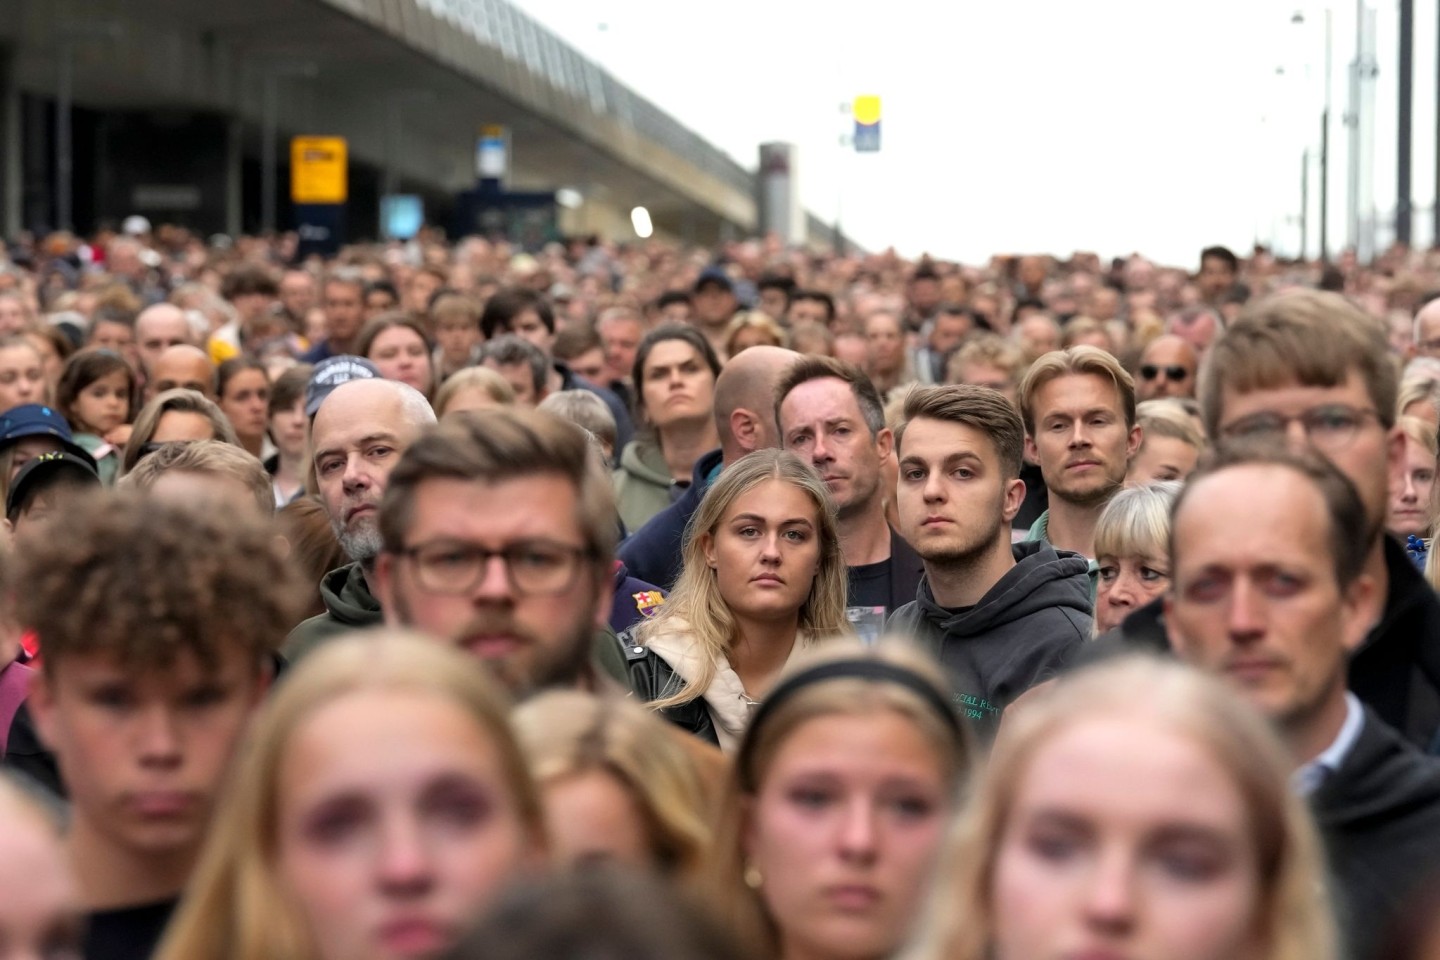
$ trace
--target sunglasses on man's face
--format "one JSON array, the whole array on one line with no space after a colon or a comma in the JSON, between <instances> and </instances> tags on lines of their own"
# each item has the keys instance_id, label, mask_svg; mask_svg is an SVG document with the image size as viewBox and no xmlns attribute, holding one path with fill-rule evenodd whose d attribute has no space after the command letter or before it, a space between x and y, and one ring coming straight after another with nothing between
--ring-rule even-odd
<instances>
[{"instance_id":1,"label":"sunglasses on man's face","mask_svg":"<svg viewBox=\"0 0 1440 960\"><path fill-rule=\"evenodd\" d=\"M1185 367L1178 365L1159 366L1150 364L1140 366L1140 374L1145 381L1153 381L1163 373L1170 382L1179 382L1185 380L1190 373Z\"/></svg>"}]
</instances>

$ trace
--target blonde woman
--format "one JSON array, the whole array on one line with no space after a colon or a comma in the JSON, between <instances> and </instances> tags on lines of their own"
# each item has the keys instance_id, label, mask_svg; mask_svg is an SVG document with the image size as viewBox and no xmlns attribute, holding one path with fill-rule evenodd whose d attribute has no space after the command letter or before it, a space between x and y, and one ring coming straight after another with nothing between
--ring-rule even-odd
<instances>
[{"instance_id":1,"label":"blonde woman","mask_svg":"<svg viewBox=\"0 0 1440 960\"><path fill-rule=\"evenodd\" d=\"M1386 530L1403 541L1413 537L1422 543L1432 535L1435 517L1433 494L1435 485L1437 461L1437 440L1435 424L1421 418L1405 416L1397 421L1403 435L1403 457L1398 475L1392 470L1390 484Z\"/></svg>"},{"instance_id":2,"label":"blonde woman","mask_svg":"<svg viewBox=\"0 0 1440 960\"><path fill-rule=\"evenodd\" d=\"M507 719L508 702L472 657L429 640L383 632L340 639L313 654L287 677L257 719L241 754L193 880L157 955L160 960L344 960L433 955L452 945L501 889L539 865L546 851L540 801Z\"/></svg>"},{"instance_id":3,"label":"blonde woman","mask_svg":"<svg viewBox=\"0 0 1440 960\"><path fill-rule=\"evenodd\" d=\"M866 960L893 956L922 908L935 861L973 760L971 743L951 705L948 684L937 664L904 644L887 642L872 648L841 642L809 656L785 676L755 715L735 757L720 814L709 882L710 902L726 925L745 940L749 956L779 960Z\"/></svg>"},{"instance_id":4,"label":"blonde woman","mask_svg":"<svg viewBox=\"0 0 1440 960\"><path fill-rule=\"evenodd\" d=\"M514 725L541 794L553 859L559 866L614 862L683 880L695 880L711 835L701 774L676 730L630 700L600 697L576 691L552 691L527 700L513 715Z\"/></svg>"},{"instance_id":5,"label":"blonde woman","mask_svg":"<svg viewBox=\"0 0 1440 960\"><path fill-rule=\"evenodd\" d=\"M1125 481L1128 486L1184 479L1195 469L1207 443L1197 423L1187 412L1179 401L1171 399L1146 400L1136 406L1136 418L1142 430L1141 444L1128 466Z\"/></svg>"},{"instance_id":6,"label":"blonde woman","mask_svg":"<svg viewBox=\"0 0 1440 960\"><path fill-rule=\"evenodd\" d=\"M1174 664L1132 656L1073 675L1007 716L982 782L950 843L918 942L905 960L1036 960L1058 956L1122 956L1140 960L1334 960L1336 949L1317 837L1302 802L1289 788L1290 760L1269 724L1219 681Z\"/></svg>"},{"instance_id":7,"label":"blonde woman","mask_svg":"<svg viewBox=\"0 0 1440 960\"><path fill-rule=\"evenodd\" d=\"M673 722L729 752L735 748L747 720L794 652L818 641L852 633L845 615L846 569L839 542L834 504L818 475L795 455L775 449L755 452L728 466L707 490L688 527L683 550L683 570L665 605L653 619L641 625L625 645L632 690Z\"/></svg>"},{"instance_id":8,"label":"blonde woman","mask_svg":"<svg viewBox=\"0 0 1440 960\"><path fill-rule=\"evenodd\" d=\"M1158 598L1170 584L1169 540L1170 536L1170 509L1182 486L1179 482L1161 482L1122 490L1111 499L1097 521L1095 536L1098 570L1098 581L1094 620L1094 636L1099 636L1117 627L1133 612Z\"/></svg>"}]
</instances>

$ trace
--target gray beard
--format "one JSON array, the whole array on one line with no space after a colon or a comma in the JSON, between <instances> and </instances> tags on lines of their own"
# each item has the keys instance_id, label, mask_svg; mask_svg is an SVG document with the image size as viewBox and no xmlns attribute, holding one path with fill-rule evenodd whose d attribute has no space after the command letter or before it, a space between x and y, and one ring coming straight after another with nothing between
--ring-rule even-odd
<instances>
[{"instance_id":1,"label":"gray beard","mask_svg":"<svg viewBox=\"0 0 1440 960\"><path fill-rule=\"evenodd\" d=\"M369 565L382 552L383 542L379 531L373 523L363 524L353 530L346 530L343 525L332 518L331 523L333 531L342 550L351 561Z\"/></svg>"}]
</instances>

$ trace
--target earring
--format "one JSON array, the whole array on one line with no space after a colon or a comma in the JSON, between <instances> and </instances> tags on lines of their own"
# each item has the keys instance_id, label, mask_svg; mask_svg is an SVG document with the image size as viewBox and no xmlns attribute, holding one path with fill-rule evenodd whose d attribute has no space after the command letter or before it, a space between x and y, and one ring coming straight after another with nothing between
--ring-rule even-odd
<instances>
[{"instance_id":1,"label":"earring","mask_svg":"<svg viewBox=\"0 0 1440 960\"><path fill-rule=\"evenodd\" d=\"M746 864L743 874L743 880L746 886L753 890L759 890L763 882L763 877L759 869L752 864Z\"/></svg>"}]
</instances>

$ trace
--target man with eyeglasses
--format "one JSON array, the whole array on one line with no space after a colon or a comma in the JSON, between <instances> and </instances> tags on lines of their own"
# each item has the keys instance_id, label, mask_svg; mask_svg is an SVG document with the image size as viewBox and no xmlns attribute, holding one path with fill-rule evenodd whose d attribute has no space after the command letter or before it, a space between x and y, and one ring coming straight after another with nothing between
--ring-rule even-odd
<instances>
[{"instance_id":1,"label":"man with eyeglasses","mask_svg":"<svg viewBox=\"0 0 1440 960\"><path fill-rule=\"evenodd\" d=\"M417 628L486 660L499 680L518 696L549 687L594 687L598 676L591 671L592 640L607 624L613 596L613 556L619 529L609 476L591 464L587 437L578 427L545 412L506 407L444 422L415 441L391 473L381 505L379 528L383 546L377 560L375 586L387 624Z\"/></svg>"},{"instance_id":2,"label":"man with eyeglasses","mask_svg":"<svg viewBox=\"0 0 1440 960\"><path fill-rule=\"evenodd\" d=\"M1430 746L1440 721L1440 601L1415 569L1400 543L1384 534L1390 474L1402 462L1404 437L1396 423L1397 374L1383 327L1338 294L1307 290L1286 293L1251 304L1216 344L1199 380L1202 412L1209 435L1221 444L1238 438L1312 449L1328 459L1353 482L1364 504L1371 546L1363 572L1374 580L1384 602L1381 616L1349 661L1349 688L1385 721L1422 747Z\"/></svg>"},{"instance_id":3,"label":"man with eyeglasses","mask_svg":"<svg viewBox=\"0 0 1440 960\"><path fill-rule=\"evenodd\" d=\"M1138 399L1144 401L1153 399L1193 397L1195 392L1195 377L1198 366L1198 358L1194 348L1183 339L1171 333L1156 338L1147 345L1142 354L1137 369L1136 384Z\"/></svg>"}]
</instances>

